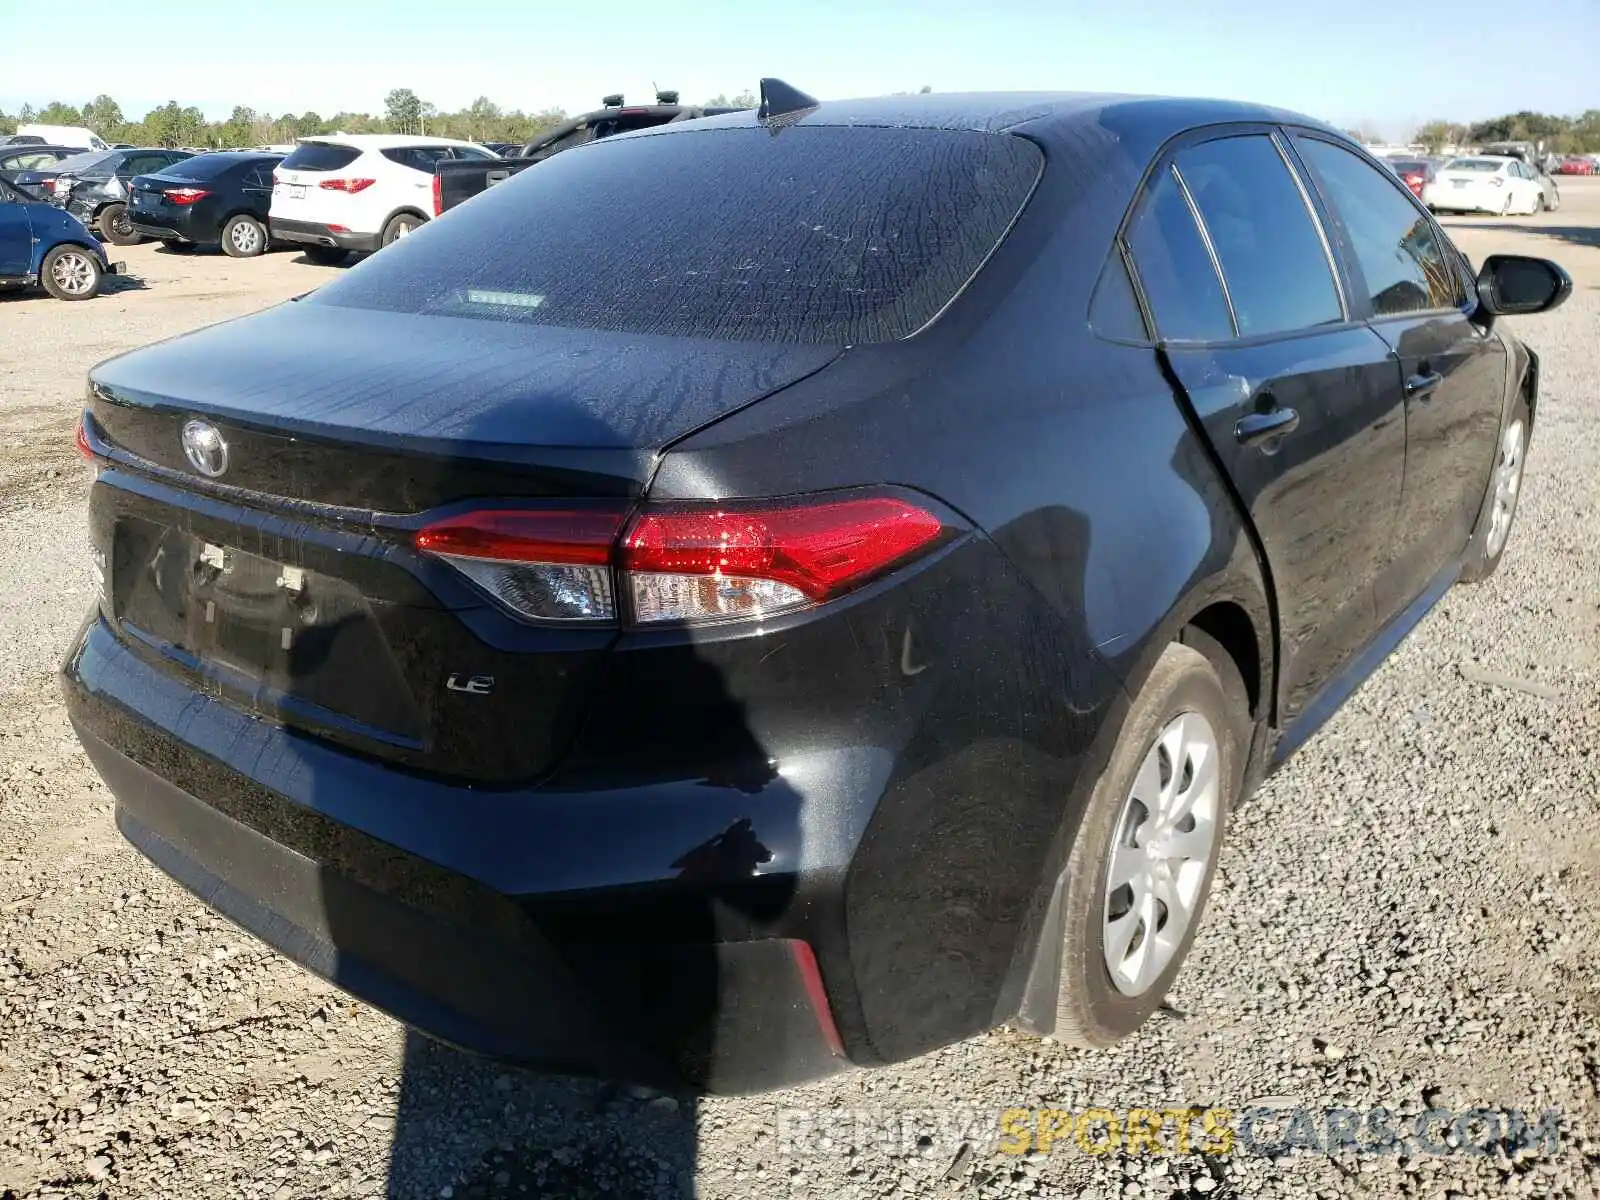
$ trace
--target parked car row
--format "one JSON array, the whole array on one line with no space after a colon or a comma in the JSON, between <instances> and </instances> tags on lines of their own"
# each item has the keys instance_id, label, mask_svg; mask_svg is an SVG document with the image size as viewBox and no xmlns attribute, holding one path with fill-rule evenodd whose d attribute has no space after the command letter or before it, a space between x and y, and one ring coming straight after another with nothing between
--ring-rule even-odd
<instances>
[{"instance_id":1,"label":"parked car row","mask_svg":"<svg viewBox=\"0 0 1600 1200\"><path fill-rule=\"evenodd\" d=\"M1555 183L1550 177L1521 159L1504 156L1475 155L1453 158L1438 172L1435 180L1424 188L1421 198L1434 212L1479 212L1497 215L1526 215L1558 209L1560 201Z\"/></svg>"},{"instance_id":2,"label":"parked car row","mask_svg":"<svg viewBox=\"0 0 1600 1200\"><path fill-rule=\"evenodd\" d=\"M1581 155L1571 155L1563 158L1554 168L1554 173L1563 175L1586 176L1591 176L1600 171L1600 155L1591 156Z\"/></svg>"},{"instance_id":3,"label":"parked car row","mask_svg":"<svg viewBox=\"0 0 1600 1200\"><path fill-rule=\"evenodd\" d=\"M1385 161L1406 184L1410 192L1436 212L1483 212L1498 215L1526 215L1560 208L1560 195L1556 182L1535 157L1504 147L1498 147L1471 155L1459 156L1445 161L1429 157L1392 155Z\"/></svg>"}]
</instances>

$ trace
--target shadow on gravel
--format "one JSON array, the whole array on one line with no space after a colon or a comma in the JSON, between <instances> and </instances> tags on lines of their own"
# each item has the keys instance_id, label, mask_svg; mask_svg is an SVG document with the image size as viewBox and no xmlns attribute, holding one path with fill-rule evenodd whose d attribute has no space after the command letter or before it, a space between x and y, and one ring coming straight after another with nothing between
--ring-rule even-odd
<instances>
[{"instance_id":1,"label":"shadow on gravel","mask_svg":"<svg viewBox=\"0 0 1600 1200\"><path fill-rule=\"evenodd\" d=\"M1459 228L1486 231L1509 232L1555 240L1592 248L1600 248L1600 226L1583 226L1549 225L1501 222L1472 223L1451 226Z\"/></svg>"},{"instance_id":2,"label":"shadow on gravel","mask_svg":"<svg viewBox=\"0 0 1600 1200\"><path fill-rule=\"evenodd\" d=\"M102 281L101 296L114 295L130 292L149 290L149 285L140 277L133 275L120 275L112 276L108 275Z\"/></svg>"},{"instance_id":3,"label":"shadow on gravel","mask_svg":"<svg viewBox=\"0 0 1600 1200\"><path fill-rule=\"evenodd\" d=\"M397 1200L440 1197L447 1187L456 1199L492 1197L546 1197L568 1199L693 1196L696 1155L695 1106L693 1102L621 1086L502 1067L408 1031L386 1195Z\"/></svg>"}]
</instances>

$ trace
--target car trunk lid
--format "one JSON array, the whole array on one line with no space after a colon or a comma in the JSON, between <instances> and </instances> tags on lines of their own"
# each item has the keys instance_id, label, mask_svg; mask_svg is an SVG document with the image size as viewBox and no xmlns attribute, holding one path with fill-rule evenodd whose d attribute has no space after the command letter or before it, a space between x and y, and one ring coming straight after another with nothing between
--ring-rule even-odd
<instances>
[{"instance_id":1,"label":"car trunk lid","mask_svg":"<svg viewBox=\"0 0 1600 1200\"><path fill-rule=\"evenodd\" d=\"M106 575L103 608L124 642L147 659L258 715L418 770L492 783L528 780L550 769L581 719L591 685L615 633L605 626L532 625L517 619L447 563L412 546L412 535L436 515L482 506L625 508L644 493L657 456L670 441L827 365L839 348L720 343L289 304L242 321L212 327L103 364L93 372L85 439L110 467L93 490L94 541Z\"/></svg>"}]
</instances>

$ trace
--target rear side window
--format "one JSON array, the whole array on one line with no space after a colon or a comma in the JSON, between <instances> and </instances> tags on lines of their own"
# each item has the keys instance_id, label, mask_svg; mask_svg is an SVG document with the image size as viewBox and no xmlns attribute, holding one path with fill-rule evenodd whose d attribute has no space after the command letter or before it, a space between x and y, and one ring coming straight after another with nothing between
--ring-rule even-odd
<instances>
[{"instance_id":1,"label":"rear side window","mask_svg":"<svg viewBox=\"0 0 1600 1200\"><path fill-rule=\"evenodd\" d=\"M1178 153L1176 165L1205 225L1220 264L1241 337L1269 334L1340 322L1344 319L1329 259L1302 192L1273 141L1263 134L1205 142Z\"/></svg>"},{"instance_id":2,"label":"rear side window","mask_svg":"<svg viewBox=\"0 0 1600 1200\"><path fill-rule=\"evenodd\" d=\"M1090 321L1092 328L1101 336L1117 341L1144 342L1147 336L1144 320L1133 291L1125 262L1119 248L1114 248L1102 271L1091 300Z\"/></svg>"},{"instance_id":3,"label":"rear side window","mask_svg":"<svg viewBox=\"0 0 1600 1200\"><path fill-rule=\"evenodd\" d=\"M536 148L535 153L541 155L551 155L574 148L591 140L593 135L593 129L586 123Z\"/></svg>"},{"instance_id":4,"label":"rear side window","mask_svg":"<svg viewBox=\"0 0 1600 1200\"><path fill-rule=\"evenodd\" d=\"M4 169L15 170L23 170L49 168L59 161L62 157L58 152L44 151L11 156L4 160Z\"/></svg>"},{"instance_id":5,"label":"rear side window","mask_svg":"<svg viewBox=\"0 0 1600 1200\"><path fill-rule=\"evenodd\" d=\"M1017 136L942 130L797 126L779 132L742 126L600 142L553 158L489 190L461 209L315 292L306 302L661 335L826 344L884 343L913 334L944 308L995 249L1026 201L1044 164L1037 146Z\"/></svg>"},{"instance_id":6,"label":"rear side window","mask_svg":"<svg viewBox=\"0 0 1600 1200\"><path fill-rule=\"evenodd\" d=\"M1457 276L1430 220L1403 189L1349 150L1319 139L1296 138L1297 150L1315 172L1327 203L1338 213L1349 235L1376 316L1458 307L1465 299Z\"/></svg>"},{"instance_id":7,"label":"rear side window","mask_svg":"<svg viewBox=\"0 0 1600 1200\"><path fill-rule=\"evenodd\" d=\"M169 155L160 153L126 154L118 173L124 176L135 176L162 172L177 162L187 162L188 158L176 159Z\"/></svg>"},{"instance_id":8,"label":"rear side window","mask_svg":"<svg viewBox=\"0 0 1600 1200\"><path fill-rule=\"evenodd\" d=\"M359 157L361 151L348 146L312 142L299 144L281 163L283 169L316 172L337 171L347 166Z\"/></svg>"},{"instance_id":9,"label":"rear side window","mask_svg":"<svg viewBox=\"0 0 1600 1200\"><path fill-rule=\"evenodd\" d=\"M1222 288L1190 208L1170 168L1156 175L1129 229L1126 240L1160 339L1179 341L1218 341L1232 338L1233 329Z\"/></svg>"},{"instance_id":10,"label":"rear side window","mask_svg":"<svg viewBox=\"0 0 1600 1200\"><path fill-rule=\"evenodd\" d=\"M427 173L432 173L436 163L441 160L448 160L453 156L449 147L401 147L385 149L380 152L384 158L399 165Z\"/></svg>"},{"instance_id":11,"label":"rear side window","mask_svg":"<svg viewBox=\"0 0 1600 1200\"><path fill-rule=\"evenodd\" d=\"M94 170L110 170L121 157L115 152L92 151L71 156L59 161L56 168L63 173L78 174Z\"/></svg>"}]
</instances>

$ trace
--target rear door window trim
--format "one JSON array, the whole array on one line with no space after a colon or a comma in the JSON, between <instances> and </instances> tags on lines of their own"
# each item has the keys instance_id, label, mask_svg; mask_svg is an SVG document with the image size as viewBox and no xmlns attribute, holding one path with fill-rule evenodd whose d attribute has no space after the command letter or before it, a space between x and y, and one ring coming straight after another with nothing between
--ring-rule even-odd
<instances>
[{"instance_id":1,"label":"rear door window trim","mask_svg":"<svg viewBox=\"0 0 1600 1200\"><path fill-rule=\"evenodd\" d=\"M1140 181L1124 213L1113 241L1112 251L1122 253L1153 346L1171 345L1194 349L1212 346L1254 346L1298 337L1313 336L1362 326L1366 319L1356 311L1355 297L1348 287L1357 280L1345 274L1344 243L1338 243L1325 222L1335 220L1315 203L1320 191L1310 191L1295 167L1297 157L1287 154L1277 138L1286 128L1267 122L1239 122L1195 127L1174 136L1160 147ZM1175 163L1180 152L1206 142L1253 135L1268 137L1278 150L1307 207L1307 213L1328 256L1329 266L1343 317L1342 322L1310 326L1240 337L1237 316L1209 234ZM1162 337L1127 237L1129 230L1157 176L1171 170L1196 224L1221 287L1235 336L1228 339L1186 339ZM1336 145L1343 144L1331 138L1322 138Z\"/></svg>"},{"instance_id":2,"label":"rear door window trim","mask_svg":"<svg viewBox=\"0 0 1600 1200\"><path fill-rule=\"evenodd\" d=\"M1360 300L1361 320L1373 326L1432 315L1457 314L1470 315L1477 309L1476 297L1457 271L1450 272L1462 285L1463 298L1458 305L1432 307L1399 313L1377 314L1371 302L1370 290L1342 215L1327 194L1313 166L1295 151L1294 157L1327 210L1328 220L1333 226L1353 284L1357 285L1355 297ZM1318 130L1295 126L1284 126L1283 131L1292 151L1296 139L1315 140L1352 153L1382 176L1410 206L1426 220L1448 265L1453 251L1457 249L1430 211L1420 203L1403 182L1358 148Z\"/></svg>"}]
</instances>

